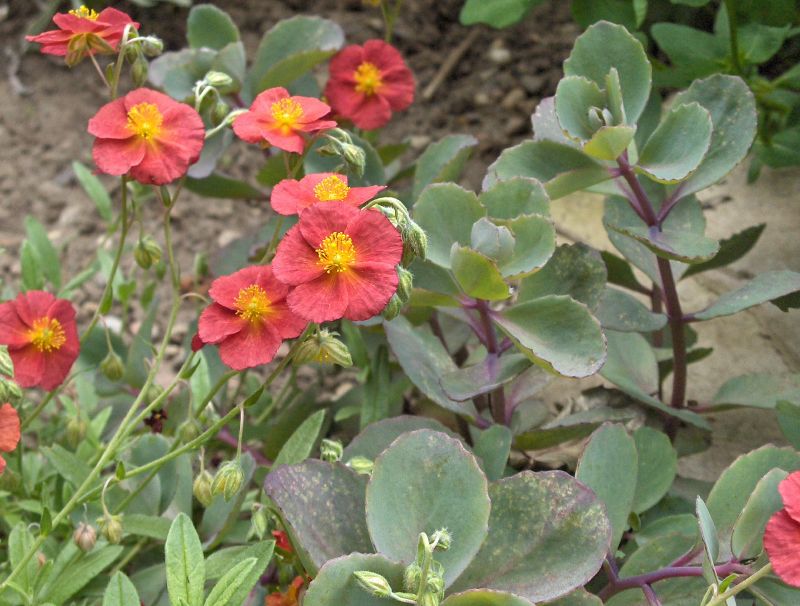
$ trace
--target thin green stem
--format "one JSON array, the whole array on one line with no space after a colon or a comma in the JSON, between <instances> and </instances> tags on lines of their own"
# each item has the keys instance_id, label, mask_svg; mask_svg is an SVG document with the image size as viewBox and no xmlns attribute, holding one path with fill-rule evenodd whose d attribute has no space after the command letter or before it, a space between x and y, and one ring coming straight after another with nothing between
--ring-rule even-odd
<instances>
[{"instance_id":1,"label":"thin green stem","mask_svg":"<svg viewBox=\"0 0 800 606\"><path fill-rule=\"evenodd\" d=\"M720 594L710 601L706 606L724 606L729 598L734 596L748 588L762 578L768 575L772 570L772 564L770 562L747 578L730 589Z\"/></svg>"},{"instance_id":2,"label":"thin green stem","mask_svg":"<svg viewBox=\"0 0 800 606\"><path fill-rule=\"evenodd\" d=\"M728 16L730 46L732 62L735 72L739 75L743 75L743 69L739 55L738 36L738 31L737 27L735 6L733 0L724 0L724 2Z\"/></svg>"},{"instance_id":3,"label":"thin green stem","mask_svg":"<svg viewBox=\"0 0 800 606\"><path fill-rule=\"evenodd\" d=\"M118 95L118 91L122 68L124 64L126 47L129 42L128 37L132 27L131 25L127 25L124 30L119 47L118 53L113 72L112 82L110 82L110 96L112 100L116 99Z\"/></svg>"}]
</instances>

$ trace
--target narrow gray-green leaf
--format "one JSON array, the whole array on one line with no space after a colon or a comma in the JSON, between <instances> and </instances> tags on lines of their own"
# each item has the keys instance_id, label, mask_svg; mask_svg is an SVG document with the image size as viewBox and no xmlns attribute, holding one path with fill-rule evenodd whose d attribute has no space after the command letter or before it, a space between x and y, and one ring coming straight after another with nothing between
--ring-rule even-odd
<instances>
[{"instance_id":1,"label":"narrow gray-green leaf","mask_svg":"<svg viewBox=\"0 0 800 606\"><path fill-rule=\"evenodd\" d=\"M205 565L202 545L190 518L185 513L180 513L173 522L165 546L165 555L167 579L167 589L171 601L176 604L182 600L189 606L199 606L203 604L205 576Z\"/></svg>"},{"instance_id":2,"label":"narrow gray-green leaf","mask_svg":"<svg viewBox=\"0 0 800 606\"><path fill-rule=\"evenodd\" d=\"M704 310L695 314L696 318L703 320L729 315L795 292L800 291L800 273L787 270L764 272L738 289L722 295L718 300Z\"/></svg>"},{"instance_id":3,"label":"narrow gray-green leaf","mask_svg":"<svg viewBox=\"0 0 800 606\"><path fill-rule=\"evenodd\" d=\"M135 587L128 577L123 572L118 571L110 579L104 593L102 606L140 606L140 599L137 591Z\"/></svg>"},{"instance_id":4,"label":"narrow gray-green leaf","mask_svg":"<svg viewBox=\"0 0 800 606\"><path fill-rule=\"evenodd\" d=\"M212 589L206 599L204 606L232 606L236 603L233 601L242 585L246 582L251 572L258 562L257 558L252 557L242 560L236 564L224 575L220 579Z\"/></svg>"},{"instance_id":5,"label":"narrow gray-green leaf","mask_svg":"<svg viewBox=\"0 0 800 606\"><path fill-rule=\"evenodd\" d=\"M273 464L273 470L281 465L290 465L302 462L310 456L317 443L327 412L326 408L316 412L305 420L295 431L282 447Z\"/></svg>"},{"instance_id":6,"label":"narrow gray-green leaf","mask_svg":"<svg viewBox=\"0 0 800 606\"><path fill-rule=\"evenodd\" d=\"M434 183L446 181L457 181L472 150L478 144L477 139L470 135L450 134L429 145L417 160L412 191L412 199L416 199L427 185Z\"/></svg>"}]
</instances>

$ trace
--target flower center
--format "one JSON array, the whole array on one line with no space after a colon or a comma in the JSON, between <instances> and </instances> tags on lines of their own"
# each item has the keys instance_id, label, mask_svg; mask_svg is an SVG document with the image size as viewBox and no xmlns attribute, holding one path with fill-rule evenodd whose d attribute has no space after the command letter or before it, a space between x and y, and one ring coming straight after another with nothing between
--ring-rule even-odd
<instances>
[{"instance_id":1,"label":"flower center","mask_svg":"<svg viewBox=\"0 0 800 606\"><path fill-rule=\"evenodd\" d=\"M45 317L42 317L35 320L32 328L28 330L28 337L35 348L40 352L51 352L58 351L66 342L66 336L61 324L57 319Z\"/></svg>"},{"instance_id":2,"label":"flower center","mask_svg":"<svg viewBox=\"0 0 800 606\"><path fill-rule=\"evenodd\" d=\"M302 106L295 100L287 97L275 102L271 105L272 116L279 130L284 134L290 134L294 129L297 123L302 117L304 113Z\"/></svg>"},{"instance_id":3,"label":"flower center","mask_svg":"<svg viewBox=\"0 0 800 606\"><path fill-rule=\"evenodd\" d=\"M340 201L345 199L349 193L350 189L342 179L336 175L330 175L318 183L314 188L314 194L318 201Z\"/></svg>"},{"instance_id":4,"label":"flower center","mask_svg":"<svg viewBox=\"0 0 800 606\"><path fill-rule=\"evenodd\" d=\"M351 265L355 262L356 252L352 239L348 235L341 232L333 232L322 241L319 248L316 251L319 258L318 262L324 269L329 274L333 272L339 273L348 270Z\"/></svg>"},{"instance_id":5,"label":"flower center","mask_svg":"<svg viewBox=\"0 0 800 606\"><path fill-rule=\"evenodd\" d=\"M77 17L94 21L98 18L98 14L94 9L90 9L83 5L81 5L79 9L74 9L69 11L69 14L73 15Z\"/></svg>"},{"instance_id":6,"label":"flower center","mask_svg":"<svg viewBox=\"0 0 800 606\"><path fill-rule=\"evenodd\" d=\"M359 65L354 73L353 77L356 82L355 90L369 96L375 95L383 85L380 70L372 63L368 62L364 62Z\"/></svg>"},{"instance_id":7,"label":"flower center","mask_svg":"<svg viewBox=\"0 0 800 606\"><path fill-rule=\"evenodd\" d=\"M147 102L143 102L135 105L127 112L127 128L136 135L148 141L159 136L161 129L163 120L163 116L156 105Z\"/></svg>"},{"instance_id":8,"label":"flower center","mask_svg":"<svg viewBox=\"0 0 800 606\"><path fill-rule=\"evenodd\" d=\"M265 291L259 286L254 284L240 290L234 302L236 309L236 314L251 323L256 323L263 319L268 313L270 309L271 303L267 296Z\"/></svg>"}]
</instances>

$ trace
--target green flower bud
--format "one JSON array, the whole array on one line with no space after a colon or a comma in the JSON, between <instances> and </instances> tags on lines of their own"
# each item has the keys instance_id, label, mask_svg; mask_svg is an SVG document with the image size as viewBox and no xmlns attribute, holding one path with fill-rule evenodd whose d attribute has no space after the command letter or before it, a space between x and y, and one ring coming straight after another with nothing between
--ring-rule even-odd
<instances>
[{"instance_id":1,"label":"green flower bud","mask_svg":"<svg viewBox=\"0 0 800 606\"><path fill-rule=\"evenodd\" d=\"M68 444L73 448L76 448L85 437L87 429L87 422L78 416L74 416L68 421L66 429L66 436Z\"/></svg>"},{"instance_id":2,"label":"green flower bud","mask_svg":"<svg viewBox=\"0 0 800 606\"><path fill-rule=\"evenodd\" d=\"M226 73L219 71L210 71L206 73L204 80L211 86L217 88L223 88L231 86L233 83L232 77Z\"/></svg>"},{"instance_id":3,"label":"green flower bud","mask_svg":"<svg viewBox=\"0 0 800 606\"><path fill-rule=\"evenodd\" d=\"M145 55L149 57L156 57L162 54L164 47L163 41L159 38L151 35L146 37L141 42L141 48Z\"/></svg>"},{"instance_id":4,"label":"green flower bud","mask_svg":"<svg viewBox=\"0 0 800 606\"><path fill-rule=\"evenodd\" d=\"M320 459L324 461L333 462L340 461L343 455L343 447L342 443L336 440L322 439L320 447Z\"/></svg>"},{"instance_id":5,"label":"green flower bud","mask_svg":"<svg viewBox=\"0 0 800 606\"><path fill-rule=\"evenodd\" d=\"M150 268L153 264L157 264L160 260L162 256L162 249L158 244L151 236L147 235L140 239L134 251L134 257L137 263L141 268L146 270Z\"/></svg>"},{"instance_id":6,"label":"green flower bud","mask_svg":"<svg viewBox=\"0 0 800 606\"><path fill-rule=\"evenodd\" d=\"M391 298L384 309L382 313L383 317L388 321L392 320L399 315L403 307L403 303L396 293Z\"/></svg>"},{"instance_id":7,"label":"green flower bud","mask_svg":"<svg viewBox=\"0 0 800 606\"><path fill-rule=\"evenodd\" d=\"M366 158L364 150L359 146L352 144L342 144L342 157L348 168L355 176L359 177L363 176L365 170Z\"/></svg>"},{"instance_id":8,"label":"green flower bud","mask_svg":"<svg viewBox=\"0 0 800 606\"><path fill-rule=\"evenodd\" d=\"M212 488L213 478L207 470L202 470L195 479L193 483L193 495L203 507L208 507L211 503L213 499L213 495Z\"/></svg>"},{"instance_id":9,"label":"green flower bud","mask_svg":"<svg viewBox=\"0 0 800 606\"><path fill-rule=\"evenodd\" d=\"M404 246L402 264L407 267L415 258L425 259L427 254L428 242L427 236L423 229L412 220L410 220L404 233L402 233Z\"/></svg>"},{"instance_id":10,"label":"green flower bud","mask_svg":"<svg viewBox=\"0 0 800 606\"><path fill-rule=\"evenodd\" d=\"M405 568L404 577L403 581L405 590L411 593L417 594L419 590L419 586L421 577L421 567L415 561Z\"/></svg>"},{"instance_id":11,"label":"green flower bud","mask_svg":"<svg viewBox=\"0 0 800 606\"><path fill-rule=\"evenodd\" d=\"M112 350L110 350L100 365L100 369L104 376L110 380L115 382L120 380L124 376L125 370L125 366L120 356Z\"/></svg>"},{"instance_id":12,"label":"green flower bud","mask_svg":"<svg viewBox=\"0 0 800 606\"><path fill-rule=\"evenodd\" d=\"M373 461L363 456L355 456L347 462L347 466L357 473L363 475L371 475L374 465Z\"/></svg>"},{"instance_id":13,"label":"green flower bud","mask_svg":"<svg viewBox=\"0 0 800 606\"><path fill-rule=\"evenodd\" d=\"M397 295L403 303L407 302L410 297L413 286L413 274L403 267L398 265L396 269L398 276L398 280Z\"/></svg>"},{"instance_id":14,"label":"green flower bud","mask_svg":"<svg viewBox=\"0 0 800 606\"><path fill-rule=\"evenodd\" d=\"M382 598L387 597L392 593L392 589L387 579L381 575L370 571L355 571L353 574L359 586L373 596Z\"/></svg>"},{"instance_id":15,"label":"green flower bud","mask_svg":"<svg viewBox=\"0 0 800 606\"><path fill-rule=\"evenodd\" d=\"M103 537L111 544L119 544L121 541L123 536L122 515L111 515L106 512L106 515L97 519L98 526Z\"/></svg>"},{"instance_id":16,"label":"green flower bud","mask_svg":"<svg viewBox=\"0 0 800 606\"><path fill-rule=\"evenodd\" d=\"M78 526L73 535L73 541L78 548L84 552L88 552L92 550L96 543L97 537L94 527L82 521Z\"/></svg>"},{"instance_id":17,"label":"green flower bud","mask_svg":"<svg viewBox=\"0 0 800 606\"><path fill-rule=\"evenodd\" d=\"M139 87L144 85L147 81L149 68L147 60L140 55L139 54L132 64L131 75L132 80L135 86Z\"/></svg>"},{"instance_id":18,"label":"green flower bud","mask_svg":"<svg viewBox=\"0 0 800 606\"><path fill-rule=\"evenodd\" d=\"M244 481L244 473L239 460L225 462L218 470L212 482L211 491L214 496L222 494L227 502L240 490Z\"/></svg>"},{"instance_id":19,"label":"green flower bud","mask_svg":"<svg viewBox=\"0 0 800 606\"><path fill-rule=\"evenodd\" d=\"M230 106L226 103L222 101L218 101L213 109L211 118L214 125L218 125L222 123L226 118L230 111Z\"/></svg>"},{"instance_id":20,"label":"green flower bud","mask_svg":"<svg viewBox=\"0 0 800 606\"><path fill-rule=\"evenodd\" d=\"M446 528L442 528L434 532L431 538L431 544L435 543L438 550L445 551L449 549L451 545L452 541L452 536Z\"/></svg>"},{"instance_id":21,"label":"green flower bud","mask_svg":"<svg viewBox=\"0 0 800 606\"><path fill-rule=\"evenodd\" d=\"M22 390L13 380L0 376L0 402L16 403L18 401L22 398Z\"/></svg>"},{"instance_id":22,"label":"green flower bud","mask_svg":"<svg viewBox=\"0 0 800 606\"><path fill-rule=\"evenodd\" d=\"M0 375L4 375L8 377L14 377L14 366L9 353L8 352L7 346L0 346Z\"/></svg>"},{"instance_id":23,"label":"green flower bud","mask_svg":"<svg viewBox=\"0 0 800 606\"><path fill-rule=\"evenodd\" d=\"M269 518L266 510L261 503L256 502L252 504L251 517L251 526L253 534L260 540L263 539L268 529L269 523Z\"/></svg>"},{"instance_id":24,"label":"green flower bud","mask_svg":"<svg viewBox=\"0 0 800 606\"><path fill-rule=\"evenodd\" d=\"M318 334L310 335L298 348L293 359L294 365L299 365L312 362L328 364L336 364L345 367L352 366L352 358L346 345L337 338L338 333L323 329Z\"/></svg>"},{"instance_id":25,"label":"green flower bud","mask_svg":"<svg viewBox=\"0 0 800 606\"><path fill-rule=\"evenodd\" d=\"M195 439L200 433L200 428L196 420L192 418L193 419L188 419L183 423L181 425L178 430L178 435L183 443L188 443Z\"/></svg>"}]
</instances>

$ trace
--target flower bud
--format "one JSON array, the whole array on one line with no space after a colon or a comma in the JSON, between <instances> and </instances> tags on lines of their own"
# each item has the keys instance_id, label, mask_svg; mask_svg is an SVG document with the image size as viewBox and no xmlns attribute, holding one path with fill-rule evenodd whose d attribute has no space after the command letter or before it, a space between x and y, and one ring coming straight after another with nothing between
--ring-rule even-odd
<instances>
[{"instance_id":1,"label":"flower bud","mask_svg":"<svg viewBox=\"0 0 800 606\"><path fill-rule=\"evenodd\" d=\"M450 547L452 542L452 536L446 528L442 528L434 532L431 537L431 543L436 545L436 549L443 551L447 551Z\"/></svg>"},{"instance_id":2,"label":"flower bud","mask_svg":"<svg viewBox=\"0 0 800 606\"><path fill-rule=\"evenodd\" d=\"M230 111L230 106L223 101L218 101L215 106L212 112L211 118L214 125L218 125L222 123L226 118Z\"/></svg>"},{"instance_id":3,"label":"flower bud","mask_svg":"<svg viewBox=\"0 0 800 606\"><path fill-rule=\"evenodd\" d=\"M206 470L202 470L195 479L193 483L193 495L203 507L208 507L211 503L213 499L212 486L213 479L210 473Z\"/></svg>"},{"instance_id":4,"label":"flower bud","mask_svg":"<svg viewBox=\"0 0 800 606\"><path fill-rule=\"evenodd\" d=\"M103 537L111 544L119 544L121 541L123 536L122 515L111 515L107 513L104 516L97 519L98 526Z\"/></svg>"},{"instance_id":5,"label":"flower bud","mask_svg":"<svg viewBox=\"0 0 800 606\"><path fill-rule=\"evenodd\" d=\"M340 461L343 455L343 447L342 443L336 440L322 439L320 447L320 459L324 461L331 462Z\"/></svg>"},{"instance_id":6,"label":"flower bud","mask_svg":"<svg viewBox=\"0 0 800 606\"><path fill-rule=\"evenodd\" d=\"M147 81L149 68L147 60L140 55L139 55L132 65L131 72L131 77L135 86L139 87L144 85Z\"/></svg>"},{"instance_id":7,"label":"flower bud","mask_svg":"<svg viewBox=\"0 0 800 606\"><path fill-rule=\"evenodd\" d=\"M373 461L363 456L355 456L347 462L347 466L357 473L363 475L371 475L374 465Z\"/></svg>"},{"instance_id":8,"label":"flower bud","mask_svg":"<svg viewBox=\"0 0 800 606\"><path fill-rule=\"evenodd\" d=\"M352 144L342 144L342 157L348 168L355 176L359 177L363 176L366 162L366 156L364 150L359 146Z\"/></svg>"},{"instance_id":9,"label":"flower bud","mask_svg":"<svg viewBox=\"0 0 800 606\"><path fill-rule=\"evenodd\" d=\"M352 358L346 345L337 338L338 333L322 329L318 334L309 336L298 348L292 361L296 365L313 362L339 365L343 367L352 366Z\"/></svg>"},{"instance_id":10,"label":"flower bud","mask_svg":"<svg viewBox=\"0 0 800 606\"><path fill-rule=\"evenodd\" d=\"M195 439L200 433L200 429L196 420L192 418L182 423L178 430L178 435L183 443L188 443Z\"/></svg>"},{"instance_id":11,"label":"flower bud","mask_svg":"<svg viewBox=\"0 0 800 606\"><path fill-rule=\"evenodd\" d=\"M398 280L397 295L404 303L407 302L410 297L413 286L413 274L402 266L398 265L396 269L398 276Z\"/></svg>"},{"instance_id":12,"label":"flower bud","mask_svg":"<svg viewBox=\"0 0 800 606\"><path fill-rule=\"evenodd\" d=\"M100 364L100 369L104 376L110 380L115 382L120 380L123 376L125 372L125 367L123 362L119 355L114 352L112 348Z\"/></svg>"},{"instance_id":13,"label":"flower bud","mask_svg":"<svg viewBox=\"0 0 800 606\"><path fill-rule=\"evenodd\" d=\"M205 76L205 82L209 85L216 88L223 88L231 86L233 83L232 77L226 73L219 71L208 71Z\"/></svg>"},{"instance_id":14,"label":"flower bud","mask_svg":"<svg viewBox=\"0 0 800 606\"><path fill-rule=\"evenodd\" d=\"M0 376L0 402L15 403L21 399L23 394L21 388L13 380Z\"/></svg>"},{"instance_id":15,"label":"flower bud","mask_svg":"<svg viewBox=\"0 0 800 606\"><path fill-rule=\"evenodd\" d=\"M421 576L421 567L415 561L405 568L404 577L403 581L405 590L408 592L416 594L418 592Z\"/></svg>"},{"instance_id":16,"label":"flower bud","mask_svg":"<svg viewBox=\"0 0 800 606\"><path fill-rule=\"evenodd\" d=\"M587 116L589 125L591 130L595 131L606 125L605 123L603 114L601 109L597 107L593 106L589 108Z\"/></svg>"},{"instance_id":17,"label":"flower bud","mask_svg":"<svg viewBox=\"0 0 800 606\"><path fill-rule=\"evenodd\" d=\"M390 321L398 316L402 310L403 306L403 303L396 293L390 299L383 311L382 314L385 320Z\"/></svg>"},{"instance_id":18,"label":"flower bud","mask_svg":"<svg viewBox=\"0 0 800 606\"><path fill-rule=\"evenodd\" d=\"M244 479L244 472L238 460L225 462L218 470L213 480L211 487L211 491L214 496L222 494L227 502L237 493L242 486Z\"/></svg>"},{"instance_id":19,"label":"flower bud","mask_svg":"<svg viewBox=\"0 0 800 606\"><path fill-rule=\"evenodd\" d=\"M382 598L387 597L392 593L392 589L386 578L379 574L369 571L355 571L353 574L359 586L373 596Z\"/></svg>"},{"instance_id":20,"label":"flower bud","mask_svg":"<svg viewBox=\"0 0 800 606\"><path fill-rule=\"evenodd\" d=\"M137 263L141 268L146 270L150 268L153 264L157 264L160 260L162 256L162 250L156 241L150 236L145 236L139 240L134 252L134 257Z\"/></svg>"},{"instance_id":21,"label":"flower bud","mask_svg":"<svg viewBox=\"0 0 800 606\"><path fill-rule=\"evenodd\" d=\"M267 532L269 520L266 509L264 507L261 503L254 502L251 511L251 526L253 534L261 541Z\"/></svg>"},{"instance_id":22,"label":"flower bud","mask_svg":"<svg viewBox=\"0 0 800 606\"><path fill-rule=\"evenodd\" d=\"M14 366L9 353L8 352L7 346L0 346L0 375L4 375L8 377L14 377Z\"/></svg>"},{"instance_id":23,"label":"flower bud","mask_svg":"<svg viewBox=\"0 0 800 606\"><path fill-rule=\"evenodd\" d=\"M163 53L164 46L163 42L160 38L151 35L144 38L141 42L141 48L145 55L149 57L156 57Z\"/></svg>"},{"instance_id":24,"label":"flower bud","mask_svg":"<svg viewBox=\"0 0 800 606\"><path fill-rule=\"evenodd\" d=\"M76 448L81 442L86 435L87 425L86 421L77 416L71 418L67 424L66 433L67 442L71 448Z\"/></svg>"},{"instance_id":25,"label":"flower bud","mask_svg":"<svg viewBox=\"0 0 800 606\"><path fill-rule=\"evenodd\" d=\"M84 552L88 552L92 550L96 543L97 536L94 527L82 521L78 526L73 535L73 542Z\"/></svg>"},{"instance_id":26,"label":"flower bud","mask_svg":"<svg viewBox=\"0 0 800 606\"><path fill-rule=\"evenodd\" d=\"M428 242L427 236L423 229L417 224L413 220L409 220L406 230L402 233L404 246L402 262L403 266L407 266L416 258L425 259L427 254Z\"/></svg>"}]
</instances>

